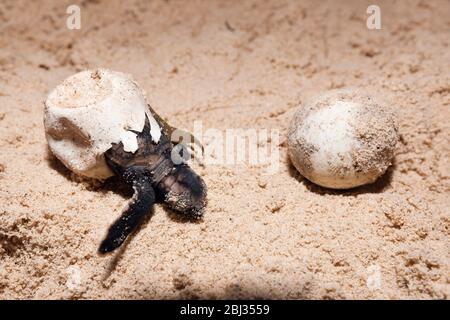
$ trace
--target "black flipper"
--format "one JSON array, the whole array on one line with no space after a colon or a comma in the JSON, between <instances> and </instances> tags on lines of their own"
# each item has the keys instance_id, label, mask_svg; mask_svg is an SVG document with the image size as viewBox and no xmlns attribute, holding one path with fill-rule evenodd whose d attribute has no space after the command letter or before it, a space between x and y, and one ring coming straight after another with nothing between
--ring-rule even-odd
<instances>
[{"instance_id":1,"label":"black flipper","mask_svg":"<svg viewBox=\"0 0 450 320\"><path fill-rule=\"evenodd\" d=\"M141 168L129 168L123 173L122 177L125 181L133 186L134 194L130 201L127 209L125 209L120 218L114 222L109 229L106 237L102 242L99 248L99 253L104 254L112 251L119 247L124 242L127 237L139 224L144 216L149 212L151 207L155 202L155 193L151 184L149 177L142 173Z\"/></svg>"},{"instance_id":2,"label":"black flipper","mask_svg":"<svg viewBox=\"0 0 450 320\"><path fill-rule=\"evenodd\" d=\"M204 152L204 147L198 139L192 134L186 131L179 129L173 127L169 124L160 116L156 113L150 105L148 105L150 111L153 116L157 122L161 125L163 130L164 130L166 135L170 138L171 142L175 144L183 143L187 146L189 144L193 144L197 145L201 149L202 155ZM182 137L187 137L189 141L183 141ZM194 147L191 145L190 150L195 153Z\"/></svg>"}]
</instances>

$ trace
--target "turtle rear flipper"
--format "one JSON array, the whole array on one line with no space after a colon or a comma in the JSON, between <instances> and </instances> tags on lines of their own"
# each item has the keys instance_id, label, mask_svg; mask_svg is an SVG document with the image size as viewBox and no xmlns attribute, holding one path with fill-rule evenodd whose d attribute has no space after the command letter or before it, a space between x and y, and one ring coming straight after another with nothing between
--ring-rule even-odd
<instances>
[{"instance_id":1,"label":"turtle rear flipper","mask_svg":"<svg viewBox=\"0 0 450 320\"><path fill-rule=\"evenodd\" d=\"M119 219L114 222L109 229L106 237L102 242L99 248L99 253L104 254L113 251L121 245L132 231L134 231L141 221L144 216L149 212L151 207L155 202L155 192L151 184L149 177L143 174L140 168L132 167L124 171L122 177L126 182L132 184L134 191L133 197Z\"/></svg>"}]
</instances>

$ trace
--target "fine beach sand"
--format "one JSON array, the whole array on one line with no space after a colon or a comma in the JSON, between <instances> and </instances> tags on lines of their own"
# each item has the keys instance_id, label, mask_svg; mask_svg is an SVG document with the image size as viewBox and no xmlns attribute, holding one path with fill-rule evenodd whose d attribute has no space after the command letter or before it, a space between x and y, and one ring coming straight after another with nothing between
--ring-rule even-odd
<instances>
[{"instance_id":1,"label":"fine beach sand","mask_svg":"<svg viewBox=\"0 0 450 320\"><path fill-rule=\"evenodd\" d=\"M373 1L151 1L37 1L0 1L0 298L129 299L178 298L399 299L448 299L450 295L450 140L450 1L377 1L382 11L382 30L366 29L367 8ZM73 175L48 152L43 127L43 102L50 90L67 77L86 68L104 67L131 74L145 91L152 106L172 124L192 131L194 120L201 120L205 129L249 128L279 130L280 169L276 175L266 176L264 165L194 167L208 185L208 204L203 221L196 223L183 220L158 205L129 242L120 251L102 258L96 251L109 225L119 216L131 194L112 179L103 183L83 180ZM349 86L360 87L387 101L387 107L398 114L400 138L392 168L374 184L348 191L331 191L311 184L296 173L287 156L286 136L288 124L297 107L310 98L327 90ZM66 29L66 7L74 3L81 5L81 30Z\"/></svg>"}]
</instances>

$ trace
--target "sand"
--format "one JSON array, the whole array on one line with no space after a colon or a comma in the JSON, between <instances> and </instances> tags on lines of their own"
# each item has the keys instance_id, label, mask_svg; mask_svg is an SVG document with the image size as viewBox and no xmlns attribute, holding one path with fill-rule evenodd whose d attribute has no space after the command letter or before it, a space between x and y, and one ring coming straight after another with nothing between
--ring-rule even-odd
<instances>
[{"instance_id":1,"label":"sand","mask_svg":"<svg viewBox=\"0 0 450 320\"><path fill-rule=\"evenodd\" d=\"M449 121L450 117L450 3L446 1L378 1L382 11L382 30L366 29L366 9L371 1L221 1L154 1L148 4L144 1L81 1L82 30L67 30L65 9L74 1L1 1L0 11L0 299L98 299L211 298L366 299L448 299L450 294L450 215ZM194 165L208 185L208 206L203 220L195 223L184 220L158 206L122 250L108 256L99 256L96 251L110 223L119 216L131 194L122 190L114 179L101 183L82 180L71 173L48 152L43 127L43 102L48 92L65 78L83 69L103 67L132 74L145 91L154 109L174 125L192 130L194 120L202 120L204 128L248 128L280 130L280 166L277 173L268 177L262 165ZM331 89L349 86L361 87L377 97L386 98L389 108L398 114L400 141L395 154L395 164L375 184L348 191L332 191L313 185L298 174L287 157L286 128L297 107L311 97Z\"/></svg>"}]
</instances>

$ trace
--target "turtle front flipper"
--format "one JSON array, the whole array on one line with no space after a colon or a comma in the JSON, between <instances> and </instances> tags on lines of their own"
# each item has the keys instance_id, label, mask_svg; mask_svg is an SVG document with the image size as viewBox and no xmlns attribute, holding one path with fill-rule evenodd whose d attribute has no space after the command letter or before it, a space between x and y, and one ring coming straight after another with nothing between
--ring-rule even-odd
<instances>
[{"instance_id":1,"label":"turtle front flipper","mask_svg":"<svg viewBox=\"0 0 450 320\"><path fill-rule=\"evenodd\" d=\"M132 185L134 190L134 194L127 207L122 214L120 218L113 223L109 229L106 237L102 242L99 248L99 253L104 254L112 251L121 246L127 237L139 224L144 216L149 212L151 207L155 202L155 192L148 176L142 174L141 169L131 167L123 172L122 177L124 181Z\"/></svg>"},{"instance_id":2,"label":"turtle front flipper","mask_svg":"<svg viewBox=\"0 0 450 320\"><path fill-rule=\"evenodd\" d=\"M173 127L167 123L164 119L155 112L149 104L148 106L150 111L152 115L163 128L163 130L167 137L169 137L172 143L176 144L183 143L184 145L191 144L191 148L192 152L196 152L193 147L192 144L194 144L201 148L202 155L204 152L204 148L200 141L192 134L189 132Z\"/></svg>"}]
</instances>

